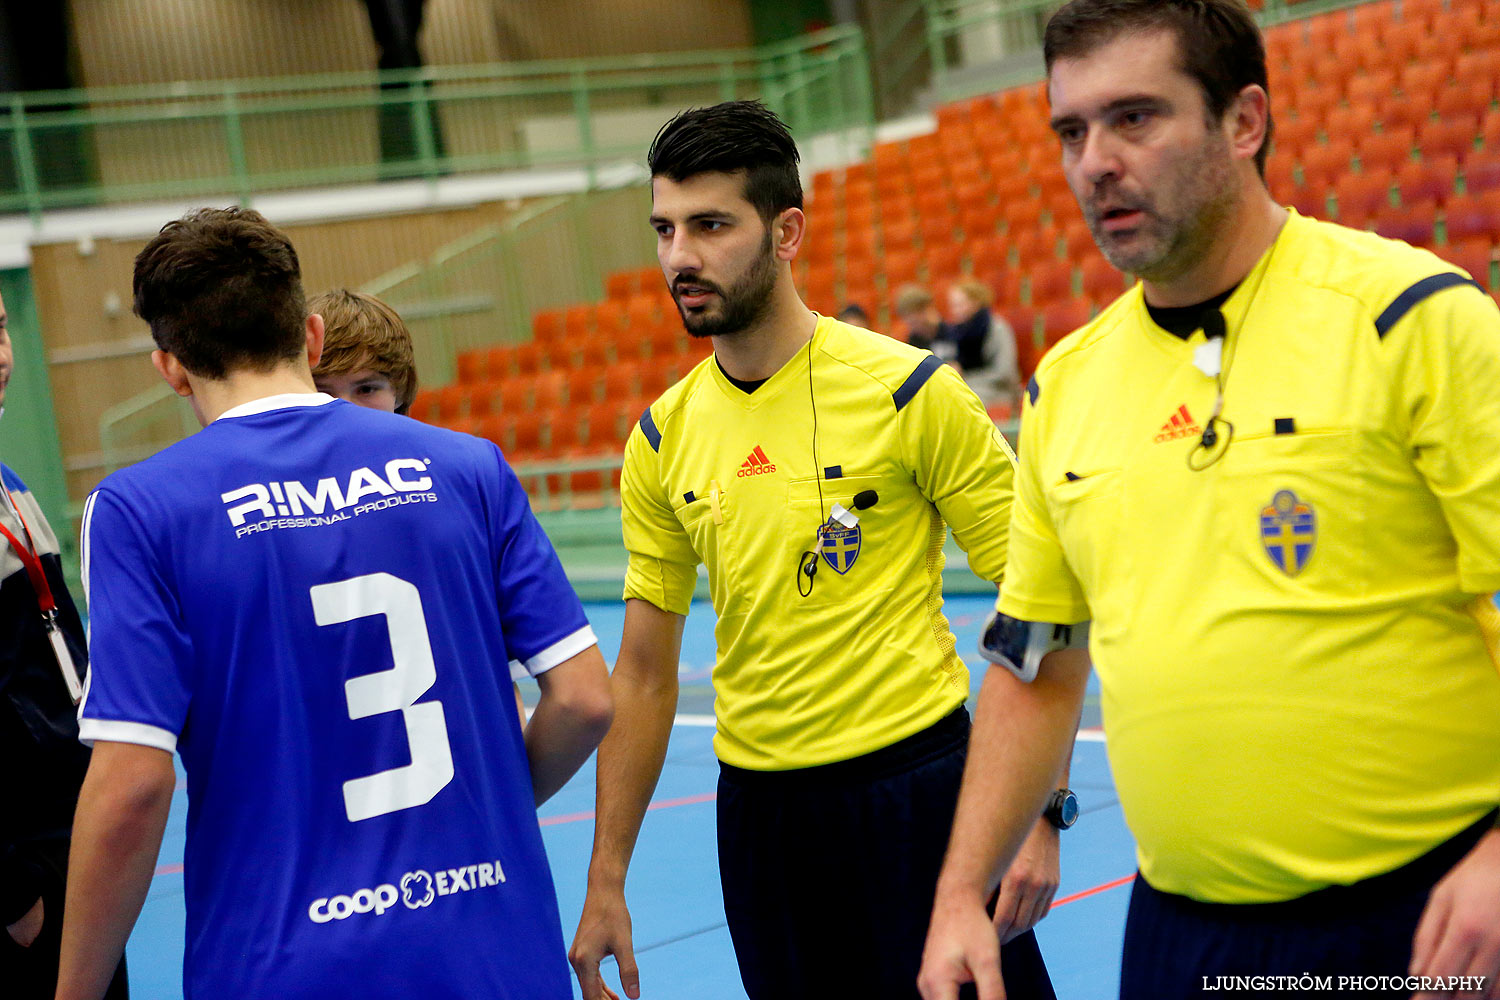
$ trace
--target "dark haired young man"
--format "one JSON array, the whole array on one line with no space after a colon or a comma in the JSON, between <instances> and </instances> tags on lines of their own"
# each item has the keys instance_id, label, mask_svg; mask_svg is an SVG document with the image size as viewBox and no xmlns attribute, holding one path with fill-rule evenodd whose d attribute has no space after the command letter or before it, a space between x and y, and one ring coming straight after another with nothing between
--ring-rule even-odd
<instances>
[{"instance_id":1,"label":"dark haired young man","mask_svg":"<svg viewBox=\"0 0 1500 1000\"><path fill-rule=\"evenodd\" d=\"M1500 587L1500 315L1470 279L1427 251L1298 216L1272 201L1260 173L1270 121L1262 40L1239 0L1075 0L1056 14L1045 32L1052 125L1061 142L1064 169L1103 254L1143 281L1047 355L1027 391L1009 569L997 610L1009 623L1092 624L1091 654L1101 679L1111 767L1140 858L1125 935L1121 996L1133 1000L1209 995L1311 975L1328 992L1407 996L1432 990L1495 997L1500 959L1500 677L1500 617L1488 595ZM938 892L921 981L927 1000L945 1000L972 977L987 1000L1001 996L993 946L983 931L983 897L1045 793L1084 689L1086 670L1043 669L1029 687L994 669L986 679L952 847Z\"/></svg>"},{"instance_id":2,"label":"dark haired young man","mask_svg":"<svg viewBox=\"0 0 1500 1000\"><path fill-rule=\"evenodd\" d=\"M1008 448L958 375L929 354L810 312L793 289L790 267L806 231L795 145L781 122L760 104L739 102L686 112L664 126L649 152L659 261L688 333L713 338L715 353L644 412L627 445L622 483L623 529L629 556L624 637L613 680L619 719L599 751L596 836L586 904L570 955L587 1000L606 996L599 959L615 954L626 994L640 996L623 888L629 858L666 750L675 708L681 633L701 561L707 568L715 612L719 854L726 913L746 991L752 998L911 997L933 886L950 823L968 735L968 677L941 609L942 541L951 525L977 572L997 582L1003 573L1012 471ZM1030 927L1044 914L1057 883L1057 832L1039 820L998 906L1016 995L1048 997L1053 993Z\"/></svg>"},{"instance_id":3,"label":"dark haired young man","mask_svg":"<svg viewBox=\"0 0 1500 1000\"><path fill-rule=\"evenodd\" d=\"M80 713L80 735L95 748L78 808L63 936L60 1000L96 998L120 953L149 883L174 785L172 751L183 755L190 805L185 861L187 924L185 997L568 997L560 922L534 809L580 766L609 725L608 675L582 611L514 476L492 444L316 394L311 374L322 350L323 320L306 312L295 250L256 212L203 210L166 226L135 260L135 305L159 345L151 359L164 380L194 405L204 431L105 480L89 498L84 520L84 564L94 656ZM523 740L507 680L517 666L536 676L543 694Z\"/></svg>"}]
</instances>

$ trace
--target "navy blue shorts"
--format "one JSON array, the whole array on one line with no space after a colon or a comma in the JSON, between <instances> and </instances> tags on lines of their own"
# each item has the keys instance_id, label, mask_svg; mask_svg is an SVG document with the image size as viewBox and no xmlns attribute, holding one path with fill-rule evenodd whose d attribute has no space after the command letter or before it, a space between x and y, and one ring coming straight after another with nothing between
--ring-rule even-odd
<instances>
[{"instance_id":1,"label":"navy blue shorts","mask_svg":"<svg viewBox=\"0 0 1500 1000\"><path fill-rule=\"evenodd\" d=\"M848 761L794 771L756 772L721 764L717 806L719 858L726 913L744 986L751 1000L844 1000L917 1000L917 976L937 880L956 805L967 748L969 717L963 707L932 727L880 751ZM1010 1000L1056 1000L1033 933L1026 933L1002 948L1002 964Z\"/></svg>"},{"instance_id":2,"label":"navy blue shorts","mask_svg":"<svg viewBox=\"0 0 1500 1000\"><path fill-rule=\"evenodd\" d=\"M1339 977L1407 976L1414 934L1431 889L1495 823L1493 813L1454 838L1400 869L1347 886L1333 886L1290 901L1262 904L1219 904L1199 902L1153 888L1137 875L1127 917L1121 975L1120 1000L1174 1000L1191 997L1223 998L1287 994L1264 981L1264 976L1332 977L1336 993ZM1410 989L1385 993L1359 988L1358 996L1411 996Z\"/></svg>"}]
</instances>

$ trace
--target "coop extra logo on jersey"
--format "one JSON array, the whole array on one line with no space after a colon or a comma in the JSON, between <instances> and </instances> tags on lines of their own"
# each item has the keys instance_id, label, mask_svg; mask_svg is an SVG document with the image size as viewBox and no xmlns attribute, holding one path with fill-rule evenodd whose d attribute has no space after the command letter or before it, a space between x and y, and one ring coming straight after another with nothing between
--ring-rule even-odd
<instances>
[{"instance_id":1,"label":"coop extra logo on jersey","mask_svg":"<svg viewBox=\"0 0 1500 1000\"><path fill-rule=\"evenodd\" d=\"M321 478L311 487L299 481L255 483L220 494L237 537L283 528L319 527L364 514L410 503L436 502L437 496L431 491L432 478L425 474L431 460L399 457L386 463L381 474L368 467L355 468L343 482L337 477Z\"/></svg>"},{"instance_id":2,"label":"coop extra logo on jersey","mask_svg":"<svg viewBox=\"0 0 1500 1000\"><path fill-rule=\"evenodd\" d=\"M321 924L346 919L357 914L382 915L399 903L408 909L415 910L430 906L438 898L503 884L506 878L499 860L450 869L440 869L432 873L420 869L405 873L395 884L387 883L372 887L358 889L350 893L314 899L308 909L309 920Z\"/></svg>"}]
</instances>

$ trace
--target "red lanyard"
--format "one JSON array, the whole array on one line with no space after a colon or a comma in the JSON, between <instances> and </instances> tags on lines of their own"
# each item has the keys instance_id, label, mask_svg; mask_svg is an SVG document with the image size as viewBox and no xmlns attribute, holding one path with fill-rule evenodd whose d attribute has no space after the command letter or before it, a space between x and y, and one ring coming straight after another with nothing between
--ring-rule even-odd
<instances>
[{"instance_id":1,"label":"red lanyard","mask_svg":"<svg viewBox=\"0 0 1500 1000\"><path fill-rule=\"evenodd\" d=\"M20 523L29 544L23 545L17 537L0 522L0 532L8 541L22 563L36 593L39 606L45 620L50 622L55 619L56 605L43 568L35 552L33 537L12 496L7 492L7 498L10 502L10 507Z\"/></svg>"}]
</instances>

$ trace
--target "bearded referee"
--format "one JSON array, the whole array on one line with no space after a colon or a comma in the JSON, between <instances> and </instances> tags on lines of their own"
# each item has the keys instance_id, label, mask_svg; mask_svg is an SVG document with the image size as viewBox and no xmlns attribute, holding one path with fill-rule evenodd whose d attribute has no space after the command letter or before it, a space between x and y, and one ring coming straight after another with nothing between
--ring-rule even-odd
<instances>
[{"instance_id":1,"label":"bearded referee","mask_svg":"<svg viewBox=\"0 0 1500 1000\"><path fill-rule=\"evenodd\" d=\"M571 956L587 1000L606 995L598 962L614 953L627 996L640 995L623 887L627 864L665 753L676 707L679 646L700 563L706 565L717 622L716 692L719 856L726 913L745 989L754 1000L841 996L914 998L917 965L936 873L947 838L968 736L968 676L941 608L942 545L950 526L978 574L998 582L1004 570L1013 468L1007 446L963 379L929 353L810 312L793 288L791 266L806 232L795 145L781 121L758 103L740 102L686 112L664 126L649 151L658 258L689 335L713 338L714 353L643 413L626 446L622 486L624 541L629 552L623 644L613 677L618 719L599 752L597 825L587 898ZM1037 811L1025 847L1002 893L991 933L1004 936L1014 995L1050 998L1052 990L1030 927L1045 913L1057 883L1058 832Z\"/></svg>"},{"instance_id":2,"label":"bearded referee","mask_svg":"<svg viewBox=\"0 0 1500 1000\"><path fill-rule=\"evenodd\" d=\"M1272 122L1262 37L1240 0L1074 0L1052 17L1044 34L1051 116L1066 175L1103 254L1142 281L1042 360L1024 403L1016 506L997 636L1090 621L1112 771L1140 861L1126 924L1120 995L1127 1000L1220 995L1220 977L1316 976L1334 991L1408 997L1433 991L1495 997L1500 962L1500 616L1491 600L1500 572L1500 312L1469 276L1428 251L1298 215L1271 199L1262 175ZM1087 671L1048 671L1026 686L998 667L986 677L963 799L934 914L921 983L927 1000L952 1000L958 984L977 977L985 1000L1002 997L982 910L987 888L1023 836L1065 749Z\"/></svg>"}]
</instances>

